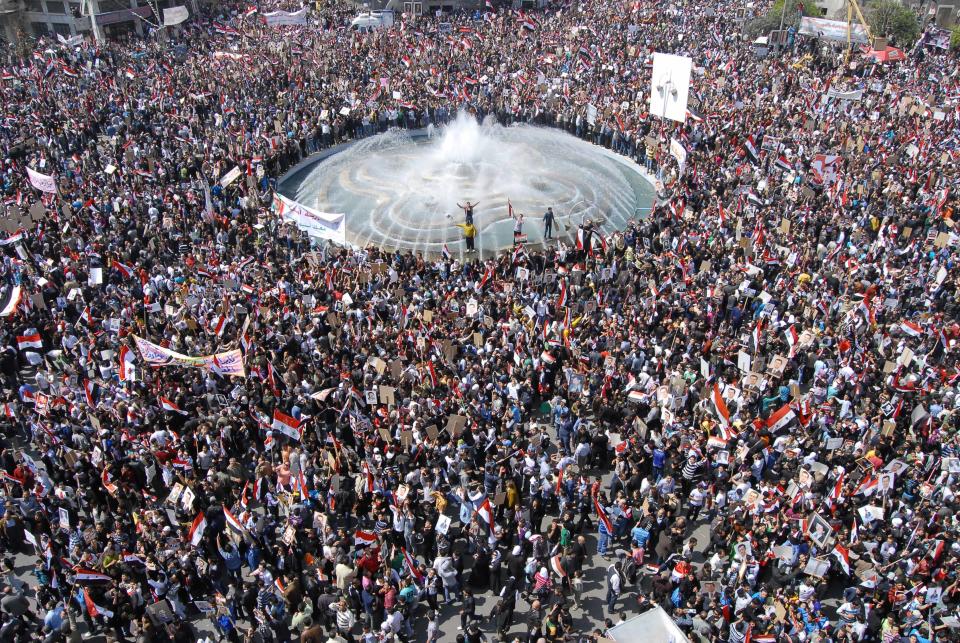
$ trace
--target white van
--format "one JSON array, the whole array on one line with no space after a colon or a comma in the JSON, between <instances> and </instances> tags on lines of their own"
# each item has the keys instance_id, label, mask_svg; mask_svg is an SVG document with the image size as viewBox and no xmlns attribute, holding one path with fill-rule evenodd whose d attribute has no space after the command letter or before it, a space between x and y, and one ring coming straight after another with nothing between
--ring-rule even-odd
<instances>
[{"instance_id":1,"label":"white van","mask_svg":"<svg viewBox=\"0 0 960 643\"><path fill-rule=\"evenodd\" d=\"M391 27L394 23L394 13L391 9L390 10L376 11L365 12L358 15L351 21L350 29L355 31L368 32L380 28Z\"/></svg>"}]
</instances>

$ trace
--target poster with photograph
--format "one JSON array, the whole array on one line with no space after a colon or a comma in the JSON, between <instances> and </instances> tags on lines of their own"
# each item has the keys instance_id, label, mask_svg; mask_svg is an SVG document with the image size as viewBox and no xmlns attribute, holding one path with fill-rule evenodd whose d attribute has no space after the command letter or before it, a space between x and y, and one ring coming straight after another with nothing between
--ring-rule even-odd
<instances>
[{"instance_id":1,"label":"poster with photograph","mask_svg":"<svg viewBox=\"0 0 960 643\"><path fill-rule=\"evenodd\" d=\"M819 514L814 513L809 519L808 529L807 533L813 543L820 549L825 549L831 537L832 530L828 521Z\"/></svg>"}]
</instances>

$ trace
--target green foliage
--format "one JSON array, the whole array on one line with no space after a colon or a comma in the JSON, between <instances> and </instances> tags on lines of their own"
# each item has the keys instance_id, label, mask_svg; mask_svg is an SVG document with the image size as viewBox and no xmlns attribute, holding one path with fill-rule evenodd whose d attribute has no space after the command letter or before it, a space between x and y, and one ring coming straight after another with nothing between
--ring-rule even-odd
<instances>
[{"instance_id":1,"label":"green foliage","mask_svg":"<svg viewBox=\"0 0 960 643\"><path fill-rule=\"evenodd\" d=\"M950 44L952 49L960 49L960 26L952 28L951 35Z\"/></svg>"},{"instance_id":2,"label":"green foliage","mask_svg":"<svg viewBox=\"0 0 960 643\"><path fill-rule=\"evenodd\" d=\"M920 33L920 23L915 13L910 9L897 0L874 0L867 6L866 17L874 36L886 37L895 45L902 48L907 48L913 45Z\"/></svg>"},{"instance_id":3,"label":"green foliage","mask_svg":"<svg viewBox=\"0 0 960 643\"><path fill-rule=\"evenodd\" d=\"M768 35L772 31L776 30L780 27L782 14L786 5L786 14L783 21L784 29L797 25L801 17L811 15L809 7L813 7L813 0L804 0L802 11L797 0L776 0L767 13L750 21L746 25L746 33L752 38Z\"/></svg>"}]
</instances>

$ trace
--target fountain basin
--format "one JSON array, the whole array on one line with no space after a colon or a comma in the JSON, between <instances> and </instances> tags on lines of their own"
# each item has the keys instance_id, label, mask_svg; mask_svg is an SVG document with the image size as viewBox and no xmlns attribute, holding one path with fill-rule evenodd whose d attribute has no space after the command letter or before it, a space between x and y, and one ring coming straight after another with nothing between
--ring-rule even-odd
<instances>
[{"instance_id":1,"label":"fountain basin","mask_svg":"<svg viewBox=\"0 0 960 643\"><path fill-rule=\"evenodd\" d=\"M476 248L484 256L513 246L514 221L509 210L524 214L523 232L528 244L544 243L543 215L549 205L556 216L552 237L574 242L577 226L588 217L607 235L626 226L629 220L647 217L656 194L650 177L631 160L558 130L527 125L502 126L489 120L481 125L471 116L461 113L454 122L435 130L395 130L319 153L296 167L280 180L277 191L291 200L321 212L345 215L346 241L355 246L375 245L390 250L411 250L438 256L445 244L453 255L465 255L462 231L463 213L457 203L477 203L473 220L478 230Z\"/></svg>"}]
</instances>

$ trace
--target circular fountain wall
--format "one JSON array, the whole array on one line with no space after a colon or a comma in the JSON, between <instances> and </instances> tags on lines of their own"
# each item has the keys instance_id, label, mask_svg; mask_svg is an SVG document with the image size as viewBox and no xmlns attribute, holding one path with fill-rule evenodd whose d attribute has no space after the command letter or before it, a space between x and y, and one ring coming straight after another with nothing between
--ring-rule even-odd
<instances>
[{"instance_id":1,"label":"circular fountain wall","mask_svg":"<svg viewBox=\"0 0 960 643\"><path fill-rule=\"evenodd\" d=\"M445 243L453 254L463 254L462 230L455 224L463 222L463 211L456 205L468 200L477 204L473 220L478 229L477 247L480 252L498 251L513 246L514 220L510 217L508 204L525 217L523 230L529 244L544 242L542 216L549 205L555 212L554 237L573 239L578 225L588 217L607 234L625 227L629 220L647 215L654 197L654 188L632 161L558 130L522 125L505 127L488 120L481 125L473 117L461 113L456 120L436 131L393 131L366 139L302 165L283 178L278 189L287 198L322 212L345 214L347 243L362 247L372 244L388 249L414 250L439 255Z\"/></svg>"}]
</instances>

